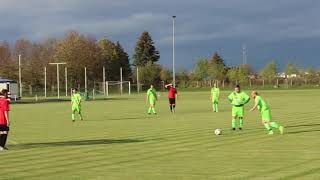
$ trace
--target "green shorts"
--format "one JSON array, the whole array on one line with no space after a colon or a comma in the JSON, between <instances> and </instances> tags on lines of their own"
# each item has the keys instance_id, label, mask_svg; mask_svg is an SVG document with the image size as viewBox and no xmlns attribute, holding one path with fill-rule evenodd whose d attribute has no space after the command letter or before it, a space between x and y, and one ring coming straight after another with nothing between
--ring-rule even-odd
<instances>
[{"instance_id":1,"label":"green shorts","mask_svg":"<svg viewBox=\"0 0 320 180\"><path fill-rule=\"evenodd\" d=\"M272 120L271 111L269 110L262 110L261 113L262 120L267 121L271 121Z\"/></svg>"},{"instance_id":2,"label":"green shorts","mask_svg":"<svg viewBox=\"0 0 320 180\"><path fill-rule=\"evenodd\" d=\"M151 105L155 105L156 104L156 100L154 99L149 99L149 104Z\"/></svg>"},{"instance_id":3,"label":"green shorts","mask_svg":"<svg viewBox=\"0 0 320 180\"><path fill-rule=\"evenodd\" d=\"M213 99L212 102L214 104L218 104L219 102L219 100L217 99Z\"/></svg>"},{"instance_id":4,"label":"green shorts","mask_svg":"<svg viewBox=\"0 0 320 180\"><path fill-rule=\"evenodd\" d=\"M81 106L72 106L72 111L75 112L81 112Z\"/></svg>"},{"instance_id":5,"label":"green shorts","mask_svg":"<svg viewBox=\"0 0 320 180\"><path fill-rule=\"evenodd\" d=\"M243 107L239 107L233 106L232 111L232 117L239 117L237 118L242 117L244 116L244 107L242 106Z\"/></svg>"}]
</instances>

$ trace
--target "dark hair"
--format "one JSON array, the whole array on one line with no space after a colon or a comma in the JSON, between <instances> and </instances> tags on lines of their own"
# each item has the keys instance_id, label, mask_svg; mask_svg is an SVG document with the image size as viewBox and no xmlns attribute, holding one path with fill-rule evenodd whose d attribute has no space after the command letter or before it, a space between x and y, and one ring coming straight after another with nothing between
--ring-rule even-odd
<instances>
[{"instance_id":1,"label":"dark hair","mask_svg":"<svg viewBox=\"0 0 320 180\"><path fill-rule=\"evenodd\" d=\"M6 89L4 89L1 91L1 95L7 97L8 95L8 90Z\"/></svg>"},{"instance_id":2,"label":"dark hair","mask_svg":"<svg viewBox=\"0 0 320 180\"><path fill-rule=\"evenodd\" d=\"M73 88L73 90L77 91L77 88Z\"/></svg>"},{"instance_id":3,"label":"dark hair","mask_svg":"<svg viewBox=\"0 0 320 180\"><path fill-rule=\"evenodd\" d=\"M236 88L240 88L240 85L238 84L234 87Z\"/></svg>"}]
</instances>

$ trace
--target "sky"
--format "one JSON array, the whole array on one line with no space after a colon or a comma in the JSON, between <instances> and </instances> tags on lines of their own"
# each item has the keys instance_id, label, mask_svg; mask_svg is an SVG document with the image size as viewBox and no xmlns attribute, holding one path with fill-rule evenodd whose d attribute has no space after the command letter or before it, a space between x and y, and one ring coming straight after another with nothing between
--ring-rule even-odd
<instances>
[{"instance_id":1,"label":"sky","mask_svg":"<svg viewBox=\"0 0 320 180\"><path fill-rule=\"evenodd\" d=\"M66 0L0 0L0 40L6 40L12 42L20 38L24 38L39 41L50 36L61 37L69 30L76 30L82 33L99 38L105 37L115 41L120 41L131 57L136 42L140 34L144 31L149 31L161 56L159 63L171 68L172 56L172 15L176 15L176 69L191 69L199 58L206 57L211 57L214 52L219 52L229 66L234 66L242 63L242 45L246 46L247 60L257 71L273 58L279 65L281 70L287 62L292 62L300 66L309 67L320 67L320 45L320 20L320 1L316 0L193 0Z\"/></svg>"}]
</instances>

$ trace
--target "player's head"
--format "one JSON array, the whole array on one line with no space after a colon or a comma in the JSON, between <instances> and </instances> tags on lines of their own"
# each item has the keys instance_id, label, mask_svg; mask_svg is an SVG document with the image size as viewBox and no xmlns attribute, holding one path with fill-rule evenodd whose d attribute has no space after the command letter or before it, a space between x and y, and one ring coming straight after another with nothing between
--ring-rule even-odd
<instances>
[{"instance_id":1,"label":"player's head","mask_svg":"<svg viewBox=\"0 0 320 180\"><path fill-rule=\"evenodd\" d=\"M215 81L214 85L215 89L217 87L217 83Z\"/></svg>"},{"instance_id":2,"label":"player's head","mask_svg":"<svg viewBox=\"0 0 320 180\"><path fill-rule=\"evenodd\" d=\"M258 92L256 91L252 91L251 94L252 98L256 98L254 97L258 96Z\"/></svg>"},{"instance_id":3,"label":"player's head","mask_svg":"<svg viewBox=\"0 0 320 180\"><path fill-rule=\"evenodd\" d=\"M152 83L150 86L150 87L152 90L154 86L153 85Z\"/></svg>"},{"instance_id":4,"label":"player's head","mask_svg":"<svg viewBox=\"0 0 320 180\"><path fill-rule=\"evenodd\" d=\"M235 92L239 93L241 89L240 90L240 85L236 85L235 88Z\"/></svg>"},{"instance_id":5,"label":"player's head","mask_svg":"<svg viewBox=\"0 0 320 180\"><path fill-rule=\"evenodd\" d=\"M1 96L5 96L3 97L8 98L8 90L7 89L3 89L1 92Z\"/></svg>"},{"instance_id":6,"label":"player's head","mask_svg":"<svg viewBox=\"0 0 320 180\"><path fill-rule=\"evenodd\" d=\"M76 93L78 91L77 88L73 88L72 91L74 93Z\"/></svg>"}]
</instances>

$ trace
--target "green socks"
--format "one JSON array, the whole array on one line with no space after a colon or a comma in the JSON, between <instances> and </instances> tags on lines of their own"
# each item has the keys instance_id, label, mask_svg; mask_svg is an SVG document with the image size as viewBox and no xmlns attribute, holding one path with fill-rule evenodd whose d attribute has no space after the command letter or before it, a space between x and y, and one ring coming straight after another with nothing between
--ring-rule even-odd
<instances>
[{"instance_id":1,"label":"green socks","mask_svg":"<svg viewBox=\"0 0 320 180\"><path fill-rule=\"evenodd\" d=\"M278 129L279 128L279 124L278 124L275 122L271 122L270 125L273 129L274 128Z\"/></svg>"},{"instance_id":2,"label":"green socks","mask_svg":"<svg viewBox=\"0 0 320 180\"><path fill-rule=\"evenodd\" d=\"M72 120L75 120L75 116L76 115L72 114Z\"/></svg>"},{"instance_id":3,"label":"green socks","mask_svg":"<svg viewBox=\"0 0 320 180\"><path fill-rule=\"evenodd\" d=\"M268 123L265 123L264 125L267 130L269 131L273 130L272 129Z\"/></svg>"},{"instance_id":4,"label":"green socks","mask_svg":"<svg viewBox=\"0 0 320 180\"><path fill-rule=\"evenodd\" d=\"M155 114L156 114L155 108L152 108L152 113Z\"/></svg>"},{"instance_id":5,"label":"green socks","mask_svg":"<svg viewBox=\"0 0 320 180\"><path fill-rule=\"evenodd\" d=\"M240 128L243 128L244 122L244 120L242 119L240 119Z\"/></svg>"},{"instance_id":6,"label":"green socks","mask_svg":"<svg viewBox=\"0 0 320 180\"><path fill-rule=\"evenodd\" d=\"M152 114L150 113L156 114L155 108L149 107L148 112L148 114Z\"/></svg>"},{"instance_id":7,"label":"green socks","mask_svg":"<svg viewBox=\"0 0 320 180\"><path fill-rule=\"evenodd\" d=\"M215 112L218 112L218 104L213 105L215 106Z\"/></svg>"},{"instance_id":8,"label":"green socks","mask_svg":"<svg viewBox=\"0 0 320 180\"><path fill-rule=\"evenodd\" d=\"M236 128L236 120L234 119L232 119L232 128Z\"/></svg>"}]
</instances>

